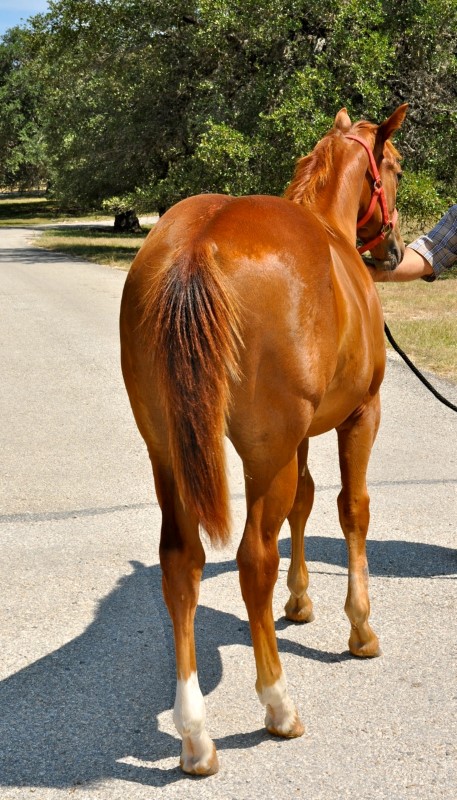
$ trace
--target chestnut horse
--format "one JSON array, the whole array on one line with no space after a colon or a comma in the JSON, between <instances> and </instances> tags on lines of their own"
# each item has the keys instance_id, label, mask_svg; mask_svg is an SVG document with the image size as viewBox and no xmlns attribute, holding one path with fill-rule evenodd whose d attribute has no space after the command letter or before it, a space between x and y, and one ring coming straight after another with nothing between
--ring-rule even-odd
<instances>
[{"instance_id":1,"label":"chestnut horse","mask_svg":"<svg viewBox=\"0 0 457 800\"><path fill-rule=\"evenodd\" d=\"M365 543L370 514L365 472L380 419L379 390L385 367L383 319L377 292L356 247L356 235L369 246L378 267L394 269L405 250L395 219L396 190L400 171L398 155L390 139L405 118L406 106L401 106L379 126L363 120L353 124L344 108L337 114L333 128L299 164L284 197L200 195L179 202L160 219L135 258L125 284L121 310L122 369L135 419L149 451L162 518L160 549L164 596L174 627L177 679L174 721L182 739L181 769L191 774L212 774L218 767L215 747L205 728L205 705L198 681L194 637L194 619L205 556L199 533L200 525L213 543L226 543L229 533L229 509L223 442L226 433L243 462L248 516L237 555L241 588L249 618L257 671L256 691L266 710L266 728L281 737L298 737L304 730L287 689L278 653L271 602L279 564L277 540L282 523L288 518L292 539L292 557L288 577L287 618L304 623L313 618L304 553L304 528L313 503L313 483L307 464L308 438L337 429L342 488L338 498L339 515L349 554L348 590L345 609L351 625L349 648L354 656L377 656L379 642L369 623L368 573Z\"/></svg>"}]
</instances>

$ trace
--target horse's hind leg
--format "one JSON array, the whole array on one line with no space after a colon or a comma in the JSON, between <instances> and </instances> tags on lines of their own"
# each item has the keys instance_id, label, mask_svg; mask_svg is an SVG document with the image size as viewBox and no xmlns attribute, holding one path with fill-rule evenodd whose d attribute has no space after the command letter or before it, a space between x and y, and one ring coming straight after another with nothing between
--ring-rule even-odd
<instances>
[{"instance_id":1,"label":"horse's hind leg","mask_svg":"<svg viewBox=\"0 0 457 800\"><path fill-rule=\"evenodd\" d=\"M194 635L194 619L198 598L200 581L205 559L205 555L199 536L197 520L182 508L170 469L154 463L154 472L157 494L162 511L162 522L160 546L160 557L164 598L173 623L176 659L177 685L173 717L176 727L182 738L181 769L190 774L210 775L218 771L218 763L215 747L205 728L205 706L198 679Z\"/></svg>"},{"instance_id":2,"label":"horse's hind leg","mask_svg":"<svg viewBox=\"0 0 457 800\"><path fill-rule=\"evenodd\" d=\"M256 663L257 675L256 688L260 701L267 709L265 724L270 733L290 738L302 735L303 729L294 705L289 696L278 653L272 608L272 600L279 564L277 541L280 528L292 505L296 490L297 472L296 456L293 461L272 473L270 461L266 470L245 463L246 489L248 512L244 533L237 555L242 593L248 613Z\"/></svg>"},{"instance_id":3,"label":"horse's hind leg","mask_svg":"<svg viewBox=\"0 0 457 800\"><path fill-rule=\"evenodd\" d=\"M379 424L380 414L379 394L359 413L352 416L338 430L338 439L342 489L338 497L338 506L340 523L345 536L348 552L348 589L345 610L351 624L349 648L353 655L367 657L379 655L379 641L368 622L370 607L368 591L368 567L366 553L366 539L369 521L369 497L366 485L366 474L369 458Z\"/></svg>"},{"instance_id":4,"label":"horse's hind leg","mask_svg":"<svg viewBox=\"0 0 457 800\"><path fill-rule=\"evenodd\" d=\"M288 516L291 532L291 561L288 573L287 584L291 594L285 608L285 614L288 619L298 622L311 622L314 618L312 603L307 592L309 581L308 571L305 559L305 552L304 537L305 527L313 505L314 495L314 483L307 465L308 445L310 440L306 439L300 444L297 452L298 458L298 479L296 495L292 510Z\"/></svg>"}]
</instances>

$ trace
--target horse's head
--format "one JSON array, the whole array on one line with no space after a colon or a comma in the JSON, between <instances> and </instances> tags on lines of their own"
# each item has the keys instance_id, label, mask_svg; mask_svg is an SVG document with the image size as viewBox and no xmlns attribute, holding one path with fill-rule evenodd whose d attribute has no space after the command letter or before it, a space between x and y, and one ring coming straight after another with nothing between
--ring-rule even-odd
<instances>
[{"instance_id":1,"label":"horse's head","mask_svg":"<svg viewBox=\"0 0 457 800\"><path fill-rule=\"evenodd\" d=\"M398 215L396 209L396 198L399 181L401 176L400 157L391 140L393 135L400 127L406 115L407 104L403 104L386 120L378 126L362 121L352 125L346 109L342 109L335 118L335 128L340 130L347 139L357 141L367 152L369 164L366 172L360 197L357 227L357 237L363 243L358 249L361 254L369 250L373 264L376 268L384 270L394 270L402 260L405 248L398 224Z\"/></svg>"}]
</instances>

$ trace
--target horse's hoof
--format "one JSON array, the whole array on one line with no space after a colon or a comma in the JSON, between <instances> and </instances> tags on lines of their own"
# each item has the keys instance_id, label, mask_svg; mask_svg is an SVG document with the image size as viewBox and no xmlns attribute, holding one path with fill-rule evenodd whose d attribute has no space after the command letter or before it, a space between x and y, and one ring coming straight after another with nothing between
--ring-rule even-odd
<instances>
[{"instance_id":1,"label":"horse's hoof","mask_svg":"<svg viewBox=\"0 0 457 800\"><path fill-rule=\"evenodd\" d=\"M360 658L373 658L381 656L381 651L378 638L374 633L367 642L363 643L360 640L357 630L352 630L351 633L348 644L351 654Z\"/></svg>"},{"instance_id":2,"label":"horse's hoof","mask_svg":"<svg viewBox=\"0 0 457 800\"><path fill-rule=\"evenodd\" d=\"M312 622L315 618L313 611L309 612L305 609L303 609L296 611L290 611L286 610L285 615L286 619L298 623L308 623Z\"/></svg>"},{"instance_id":3,"label":"horse's hoof","mask_svg":"<svg viewBox=\"0 0 457 800\"><path fill-rule=\"evenodd\" d=\"M206 733L204 744L204 748L200 741L198 749L190 739L186 740L183 739L183 747L179 764L183 772L187 773L187 775L214 775L219 769L219 765L215 745ZM197 749L200 751L198 754Z\"/></svg>"},{"instance_id":4,"label":"horse's hoof","mask_svg":"<svg viewBox=\"0 0 457 800\"><path fill-rule=\"evenodd\" d=\"M180 759L180 766L183 772L190 775L209 776L218 772L219 766L217 754L215 746L213 745L212 752L209 758L205 757L200 759L187 755L182 755Z\"/></svg>"},{"instance_id":5,"label":"horse's hoof","mask_svg":"<svg viewBox=\"0 0 457 800\"><path fill-rule=\"evenodd\" d=\"M300 737L305 733L305 729L297 713L296 712L292 725L284 726L275 726L274 722L269 722L268 715L266 721L266 727L269 733L275 736L286 738L296 738Z\"/></svg>"},{"instance_id":6,"label":"horse's hoof","mask_svg":"<svg viewBox=\"0 0 457 800\"><path fill-rule=\"evenodd\" d=\"M289 620L299 623L306 623L311 622L315 619L311 600L307 597L305 599L293 597L291 596L285 606L285 617Z\"/></svg>"}]
</instances>

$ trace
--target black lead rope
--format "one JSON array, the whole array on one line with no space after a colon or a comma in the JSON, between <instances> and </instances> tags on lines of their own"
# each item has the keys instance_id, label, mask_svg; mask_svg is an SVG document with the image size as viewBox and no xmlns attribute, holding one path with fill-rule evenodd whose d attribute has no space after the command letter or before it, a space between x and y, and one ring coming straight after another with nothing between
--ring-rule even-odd
<instances>
[{"instance_id":1,"label":"black lead rope","mask_svg":"<svg viewBox=\"0 0 457 800\"><path fill-rule=\"evenodd\" d=\"M413 363L411 361L407 355L403 352L394 339L386 323L384 323L384 328L386 336L393 348L401 357L419 379L437 399L452 410L457 412L457 406L453 404L439 393L429 382Z\"/></svg>"}]
</instances>

